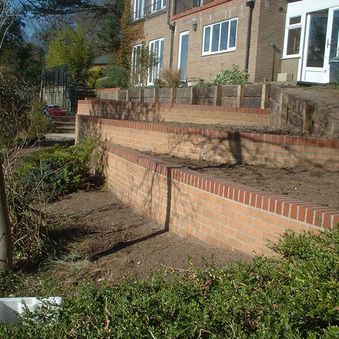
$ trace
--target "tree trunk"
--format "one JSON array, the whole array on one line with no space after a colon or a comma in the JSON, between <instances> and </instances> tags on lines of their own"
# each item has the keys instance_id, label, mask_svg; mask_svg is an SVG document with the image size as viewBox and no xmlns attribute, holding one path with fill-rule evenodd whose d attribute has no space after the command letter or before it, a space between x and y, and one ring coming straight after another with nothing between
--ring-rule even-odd
<instances>
[{"instance_id":1,"label":"tree trunk","mask_svg":"<svg viewBox=\"0 0 339 339\"><path fill-rule=\"evenodd\" d=\"M3 160L0 154L0 273L5 270L10 268L12 264L12 250L11 235L9 218L7 202L6 198L5 185L3 170Z\"/></svg>"}]
</instances>

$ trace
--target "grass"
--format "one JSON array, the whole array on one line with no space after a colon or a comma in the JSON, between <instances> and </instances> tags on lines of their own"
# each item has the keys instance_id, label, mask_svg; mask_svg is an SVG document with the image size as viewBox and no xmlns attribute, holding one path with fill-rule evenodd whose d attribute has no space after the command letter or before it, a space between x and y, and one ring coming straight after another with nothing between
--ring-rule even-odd
<instances>
[{"instance_id":1,"label":"grass","mask_svg":"<svg viewBox=\"0 0 339 339\"><path fill-rule=\"evenodd\" d=\"M89 281L89 277L86 273L87 265L92 264L75 254L48 262L38 275L26 275L18 273L9 273L0 277L0 294L5 295L20 295L35 291L43 295L58 287L67 296L56 320L48 323L43 321L44 315L40 312L27 318L21 326L0 325L0 338L7 338L139 338L222 338L226 337L239 338L333 338L339 335L338 307L339 273L339 233L337 229L320 235L287 233L279 243L269 246L279 255L279 259L255 257L251 263L235 263L223 268L209 267L203 270L193 269L183 274L169 274L165 272L155 274L151 280L125 280L119 284L99 286L95 280Z\"/></svg>"}]
</instances>

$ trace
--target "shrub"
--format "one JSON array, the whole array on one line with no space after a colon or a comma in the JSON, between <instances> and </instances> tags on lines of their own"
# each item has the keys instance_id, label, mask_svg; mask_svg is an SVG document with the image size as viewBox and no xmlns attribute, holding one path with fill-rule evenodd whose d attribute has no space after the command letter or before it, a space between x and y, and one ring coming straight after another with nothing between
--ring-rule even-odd
<instances>
[{"instance_id":1,"label":"shrub","mask_svg":"<svg viewBox=\"0 0 339 339\"><path fill-rule=\"evenodd\" d=\"M225 69L227 70L222 70L216 77L213 82L213 85L242 85L247 84L249 83L248 78L248 73L244 70L240 71L239 66L233 65L231 70Z\"/></svg>"},{"instance_id":2,"label":"shrub","mask_svg":"<svg viewBox=\"0 0 339 339\"><path fill-rule=\"evenodd\" d=\"M61 310L57 322L45 323L41 314L31 317L21 326L0 326L0 337L21 337L44 338L50 337L91 338L105 337L124 338L195 338L199 337L210 338L330 338L338 337L339 332L338 321L339 285L338 256L339 234L336 230L317 236L308 234L296 235L288 232L279 243L272 246L282 257L276 260L256 256L251 263L235 263L223 269L211 267L202 271L193 270L184 277L174 277L170 279L164 275L155 275L151 282L127 280L115 286L108 286L98 289L85 285L78 290L75 297L67 299Z\"/></svg>"},{"instance_id":3,"label":"shrub","mask_svg":"<svg viewBox=\"0 0 339 339\"><path fill-rule=\"evenodd\" d=\"M162 77L168 87L174 88L179 87L179 86L181 82L181 71L179 70L174 70L165 69L162 73Z\"/></svg>"},{"instance_id":4,"label":"shrub","mask_svg":"<svg viewBox=\"0 0 339 339\"><path fill-rule=\"evenodd\" d=\"M22 137L23 133L25 133L29 127L29 121L28 114L30 103L34 94L34 90L30 85L11 73L7 70L0 69L0 120L1 124L0 133L0 148L10 147L16 144L18 138Z\"/></svg>"},{"instance_id":5,"label":"shrub","mask_svg":"<svg viewBox=\"0 0 339 339\"><path fill-rule=\"evenodd\" d=\"M36 152L26 157L15 159L12 152L10 156L5 163L5 174L9 211L12 228L12 233L15 253L17 258L22 258L35 257L41 254L44 239L46 241L46 225L42 208L45 203L61 196L79 189L88 175L88 171L91 165L91 155L96 144L92 141L87 141L75 146L67 148L58 146L50 149Z\"/></svg>"},{"instance_id":6,"label":"shrub","mask_svg":"<svg viewBox=\"0 0 339 339\"><path fill-rule=\"evenodd\" d=\"M92 141L86 141L75 146L67 147L56 146L50 149L37 152L25 158L22 164L14 171L14 178L20 185L24 191L31 192L36 189L41 187L43 189L46 201L51 201L60 196L73 192L79 188L83 182L83 179L87 176L89 168L90 156L96 144Z\"/></svg>"},{"instance_id":7,"label":"shrub","mask_svg":"<svg viewBox=\"0 0 339 339\"><path fill-rule=\"evenodd\" d=\"M96 85L96 81L104 76L104 70L100 67L93 67L95 68L91 68L88 72L88 76L87 85L94 88Z\"/></svg>"},{"instance_id":8,"label":"shrub","mask_svg":"<svg viewBox=\"0 0 339 339\"><path fill-rule=\"evenodd\" d=\"M107 72L105 76L106 77L99 78L96 82L96 88L103 88L124 87L128 87L129 79L129 71L123 67L118 65L115 65L110 68Z\"/></svg>"},{"instance_id":9,"label":"shrub","mask_svg":"<svg viewBox=\"0 0 339 339\"><path fill-rule=\"evenodd\" d=\"M33 102L32 106L28 114L29 126L27 131L27 135L24 137L29 141L33 141L37 138L39 138L45 135L46 133L54 128L52 123L50 119L45 115L43 113L43 106L40 102L36 101L37 102Z\"/></svg>"}]
</instances>

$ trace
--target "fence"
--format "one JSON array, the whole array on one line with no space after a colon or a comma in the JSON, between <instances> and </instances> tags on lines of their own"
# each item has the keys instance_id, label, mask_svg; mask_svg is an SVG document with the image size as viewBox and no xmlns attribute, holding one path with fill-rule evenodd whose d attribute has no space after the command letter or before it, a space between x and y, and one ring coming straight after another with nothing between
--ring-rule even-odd
<instances>
[{"instance_id":1,"label":"fence","mask_svg":"<svg viewBox=\"0 0 339 339\"><path fill-rule=\"evenodd\" d=\"M130 101L134 102L151 104L156 103L166 104L170 103L198 105L223 106L239 108L243 107L256 108L268 108L269 88L269 84L263 84L261 85L250 85L228 86L198 87L172 88L142 88L120 89L117 95L117 100L125 102Z\"/></svg>"}]
</instances>

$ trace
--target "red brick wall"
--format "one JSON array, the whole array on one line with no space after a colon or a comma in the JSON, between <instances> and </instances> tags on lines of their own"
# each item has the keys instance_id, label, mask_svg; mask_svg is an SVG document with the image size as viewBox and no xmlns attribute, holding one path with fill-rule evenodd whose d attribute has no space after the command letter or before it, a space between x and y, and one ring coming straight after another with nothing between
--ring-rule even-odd
<instances>
[{"instance_id":1,"label":"red brick wall","mask_svg":"<svg viewBox=\"0 0 339 339\"><path fill-rule=\"evenodd\" d=\"M285 230L291 229L297 232L308 231L316 231L331 227L339 221L339 211L335 211L314 205L260 191L246 186L217 179L158 160L118 145L108 144L107 155L107 176L110 189L121 199L146 214L172 231L184 237L194 237L218 247L229 247L251 254L255 251L259 253L271 254L266 247L267 240L277 240Z\"/></svg>"},{"instance_id":2,"label":"red brick wall","mask_svg":"<svg viewBox=\"0 0 339 339\"><path fill-rule=\"evenodd\" d=\"M247 126L269 126L271 117L268 109L250 108L239 108L198 105L174 104L143 104L118 102L111 100L81 100L78 104L78 113L84 115L107 117L112 117L116 119L136 120L157 121L170 121L185 122L205 124L216 124L221 123L230 125Z\"/></svg>"},{"instance_id":3,"label":"red brick wall","mask_svg":"<svg viewBox=\"0 0 339 339\"><path fill-rule=\"evenodd\" d=\"M320 166L333 171L339 170L339 139L333 139L317 137L308 137L230 132L184 127L159 123L106 119L77 115L77 135L94 135L108 141L142 151L150 151L195 159L203 159L221 163L225 162L264 165L275 167Z\"/></svg>"}]
</instances>

